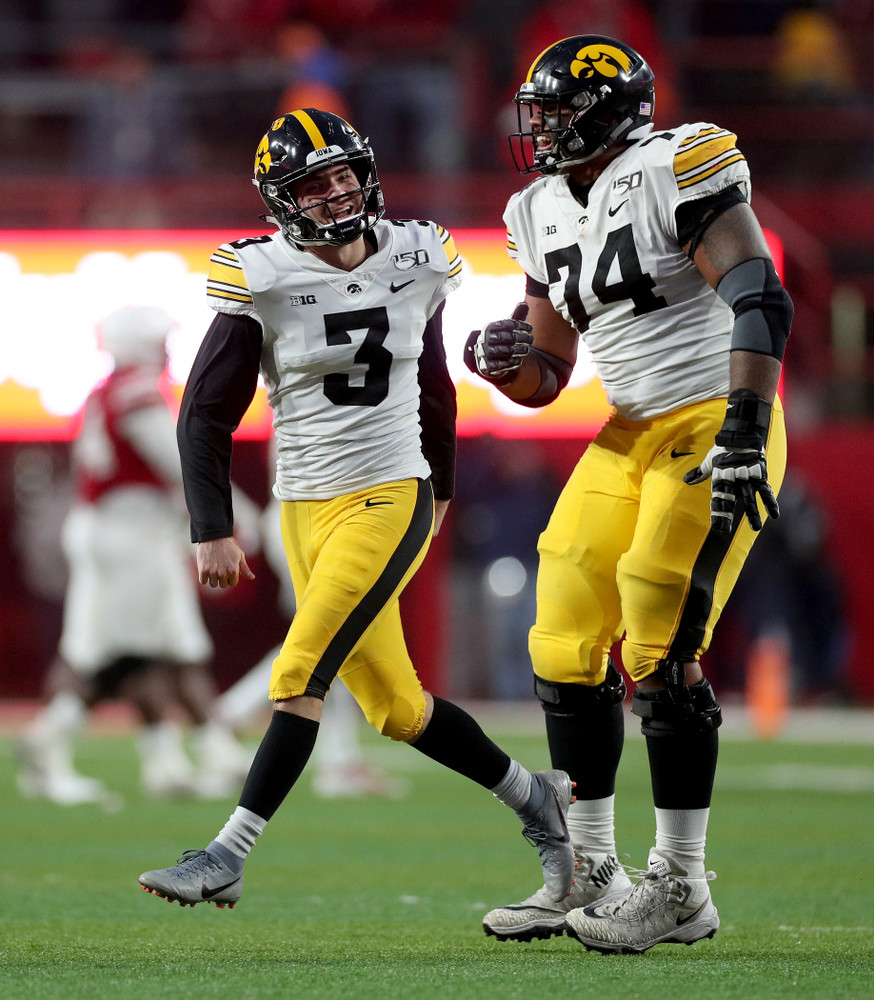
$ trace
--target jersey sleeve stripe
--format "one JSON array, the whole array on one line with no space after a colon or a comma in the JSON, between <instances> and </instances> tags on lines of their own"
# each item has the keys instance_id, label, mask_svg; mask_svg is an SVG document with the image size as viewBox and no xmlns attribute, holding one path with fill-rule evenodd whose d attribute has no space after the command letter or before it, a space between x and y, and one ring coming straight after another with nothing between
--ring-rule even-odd
<instances>
[{"instance_id":1,"label":"jersey sleeve stripe","mask_svg":"<svg viewBox=\"0 0 874 1000\"><path fill-rule=\"evenodd\" d=\"M442 227L438 226L438 231L449 265L448 277L453 277L462 271L462 260L457 250L454 239L450 233Z\"/></svg>"},{"instance_id":2,"label":"jersey sleeve stripe","mask_svg":"<svg viewBox=\"0 0 874 1000\"><path fill-rule=\"evenodd\" d=\"M702 167L729 152L736 151L736 136L731 133L724 133L719 136L709 136L691 145L675 155L673 165L675 175L679 178L692 171Z\"/></svg>"},{"instance_id":3,"label":"jersey sleeve stripe","mask_svg":"<svg viewBox=\"0 0 874 1000\"><path fill-rule=\"evenodd\" d=\"M251 304L253 301L241 263L235 252L227 246L222 246L210 257L210 266L207 282L207 298L229 302Z\"/></svg>"},{"instance_id":4,"label":"jersey sleeve stripe","mask_svg":"<svg viewBox=\"0 0 874 1000\"><path fill-rule=\"evenodd\" d=\"M738 150L734 155L715 164L705 165L705 168L681 180L678 177L678 188L683 189L715 175L733 164L746 159Z\"/></svg>"},{"instance_id":5,"label":"jersey sleeve stripe","mask_svg":"<svg viewBox=\"0 0 874 1000\"><path fill-rule=\"evenodd\" d=\"M211 256L210 261L212 263L224 265L228 267L236 268L241 270L242 266L235 254L230 253L218 250Z\"/></svg>"},{"instance_id":6,"label":"jersey sleeve stripe","mask_svg":"<svg viewBox=\"0 0 874 1000\"><path fill-rule=\"evenodd\" d=\"M207 295L208 299L214 299L222 301L246 304L251 304L253 300L250 294L246 293L242 293L226 289L216 288L210 283L207 284Z\"/></svg>"},{"instance_id":7,"label":"jersey sleeve stripe","mask_svg":"<svg viewBox=\"0 0 874 1000\"><path fill-rule=\"evenodd\" d=\"M681 148L686 147L703 139L721 134L728 135L728 131L717 126L713 126L708 128L702 129L693 135L686 138L680 144Z\"/></svg>"}]
</instances>

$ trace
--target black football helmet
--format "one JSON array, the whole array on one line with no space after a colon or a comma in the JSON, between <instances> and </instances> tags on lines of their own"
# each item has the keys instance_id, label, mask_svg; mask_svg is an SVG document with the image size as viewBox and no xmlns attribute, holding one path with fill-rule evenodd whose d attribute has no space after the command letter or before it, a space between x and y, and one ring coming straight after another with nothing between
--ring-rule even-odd
<instances>
[{"instance_id":1,"label":"black football helmet","mask_svg":"<svg viewBox=\"0 0 874 1000\"><path fill-rule=\"evenodd\" d=\"M353 242L365 232L373 228L384 213L384 202L370 145L345 120L334 114L310 108L287 113L276 119L262 139L256 152L253 181L273 218L291 242L302 245L343 245ZM299 208L290 190L294 182L325 167L347 162L358 180L363 201L363 212L336 220L329 200L324 202L332 221L327 224L319 224Z\"/></svg>"},{"instance_id":2,"label":"black football helmet","mask_svg":"<svg viewBox=\"0 0 874 1000\"><path fill-rule=\"evenodd\" d=\"M632 130L651 121L654 110L654 76L648 64L637 52L618 40L603 35L579 35L562 39L548 48L536 58L514 99L517 105L518 131L510 134L509 141L514 164L523 175L536 171L546 174L559 172L592 159L622 139ZM530 117L536 105L543 117L543 130L536 134L522 116L526 113ZM551 134L551 146L538 148L536 135Z\"/></svg>"}]
</instances>

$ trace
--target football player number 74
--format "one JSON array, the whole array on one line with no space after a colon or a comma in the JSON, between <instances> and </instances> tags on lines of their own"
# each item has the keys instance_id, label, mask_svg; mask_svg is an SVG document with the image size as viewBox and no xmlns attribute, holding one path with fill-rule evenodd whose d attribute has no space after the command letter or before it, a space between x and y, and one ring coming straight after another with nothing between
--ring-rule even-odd
<instances>
[{"instance_id":1,"label":"football player number 74","mask_svg":"<svg viewBox=\"0 0 874 1000\"><path fill-rule=\"evenodd\" d=\"M629 298L634 304L633 315L638 316L666 307L668 303L663 296L653 294L655 283L651 275L643 271L632 233L632 226L629 224L608 233L592 281L592 290L601 302L607 304ZM564 297L575 325L582 332L588 327L589 318L581 300L579 289L582 259L581 247L576 244L549 252L545 255L549 284L560 281L562 268L567 270L564 291ZM617 261L621 279L608 285L608 277L613 261Z\"/></svg>"}]
</instances>

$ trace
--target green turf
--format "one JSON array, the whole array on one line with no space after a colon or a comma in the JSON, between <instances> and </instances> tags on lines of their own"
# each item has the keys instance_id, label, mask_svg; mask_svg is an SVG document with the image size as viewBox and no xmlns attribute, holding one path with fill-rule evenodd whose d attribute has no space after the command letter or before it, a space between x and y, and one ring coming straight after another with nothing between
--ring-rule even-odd
<instances>
[{"instance_id":1,"label":"green turf","mask_svg":"<svg viewBox=\"0 0 874 1000\"><path fill-rule=\"evenodd\" d=\"M661 946L642 956L600 956L565 938L527 944L500 943L481 934L480 917L490 907L520 898L538 886L537 856L519 835L516 821L489 795L406 748L369 739L367 746L381 765L407 775L413 791L401 802L322 802L312 797L306 777L271 823L247 867L246 893L236 909L181 908L138 890L139 871L172 863L183 849L205 845L236 803L149 802L137 792L134 744L122 737L94 737L83 742L77 763L125 794L125 807L113 813L87 806L66 809L22 799L16 793L8 740L0 746L3 854L0 876L0 1000L96 1000L100 998L270 1000L274 998L425 998L429 1000L580 998L823 998L874 998L874 878L872 874L872 747L723 741L720 776L711 823L708 863L719 875L712 887L723 925L714 939L693 946ZM619 848L643 866L654 828L642 738L631 734L618 791ZM526 736L501 739L509 751L533 767L547 765L543 739Z\"/></svg>"}]
</instances>

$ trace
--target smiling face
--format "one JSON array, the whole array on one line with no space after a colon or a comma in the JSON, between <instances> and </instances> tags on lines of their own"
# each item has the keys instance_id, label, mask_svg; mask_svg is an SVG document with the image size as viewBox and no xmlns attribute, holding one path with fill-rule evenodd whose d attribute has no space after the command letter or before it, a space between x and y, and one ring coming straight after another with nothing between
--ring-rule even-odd
<instances>
[{"instance_id":1,"label":"smiling face","mask_svg":"<svg viewBox=\"0 0 874 1000\"><path fill-rule=\"evenodd\" d=\"M299 209L320 226L332 225L361 215L364 210L364 199L359 180L347 162L327 166L294 182L288 191Z\"/></svg>"}]
</instances>

